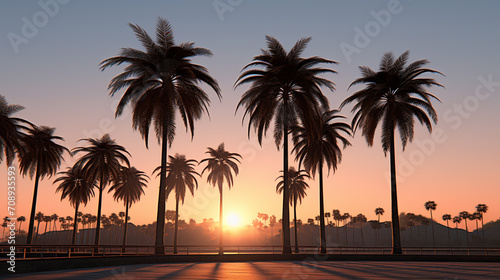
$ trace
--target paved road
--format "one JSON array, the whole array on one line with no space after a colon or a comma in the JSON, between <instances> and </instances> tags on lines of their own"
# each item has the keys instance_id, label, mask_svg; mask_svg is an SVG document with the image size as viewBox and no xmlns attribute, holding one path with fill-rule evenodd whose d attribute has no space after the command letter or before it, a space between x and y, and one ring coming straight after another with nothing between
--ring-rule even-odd
<instances>
[{"instance_id":1,"label":"paved road","mask_svg":"<svg viewBox=\"0 0 500 280\"><path fill-rule=\"evenodd\" d=\"M23 274L5 277L5 279L101 279L129 280L150 279L254 279L295 279L299 280L312 279L451 279L500 279L500 263L446 262L377 262L371 261L367 262L345 261L340 262L322 261L304 261L302 262L257 262L189 263L147 264L71 270L66 270L47 272Z\"/></svg>"}]
</instances>

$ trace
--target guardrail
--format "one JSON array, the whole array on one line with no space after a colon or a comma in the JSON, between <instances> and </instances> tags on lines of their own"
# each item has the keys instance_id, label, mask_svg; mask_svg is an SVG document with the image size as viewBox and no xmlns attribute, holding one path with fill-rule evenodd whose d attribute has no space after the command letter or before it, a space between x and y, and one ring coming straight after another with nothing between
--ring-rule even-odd
<instances>
[{"instance_id":1,"label":"guardrail","mask_svg":"<svg viewBox=\"0 0 500 280\"><path fill-rule=\"evenodd\" d=\"M15 245L16 259L47 258L58 258L98 256L107 256L154 255L155 245L100 245L98 246L90 245ZM433 248L429 247L407 247L403 249L403 255L466 255L489 256L500 256L500 248L468 247L458 247L454 248L444 247ZM229 245L224 247L224 254L282 254L282 246L260 245ZM392 253L392 247L327 247L327 254L348 255L387 255ZM218 254L218 245L177 245L178 255ZM299 246L299 253L306 254L319 254L319 247L315 246ZM9 258L7 254L11 252L11 245L0 245L0 260L5 260ZM165 245L165 253L168 255L173 255L173 246Z\"/></svg>"}]
</instances>

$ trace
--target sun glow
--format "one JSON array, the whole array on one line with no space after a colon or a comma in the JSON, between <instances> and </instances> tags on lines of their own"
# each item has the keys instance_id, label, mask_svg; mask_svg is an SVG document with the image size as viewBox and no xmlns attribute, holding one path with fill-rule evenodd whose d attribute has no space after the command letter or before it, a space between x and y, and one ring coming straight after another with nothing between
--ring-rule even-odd
<instances>
[{"instance_id":1,"label":"sun glow","mask_svg":"<svg viewBox=\"0 0 500 280\"><path fill-rule=\"evenodd\" d=\"M227 216L226 221L227 226L232 227L236 227L240 226L240 219L236 214L232 213Z\"/></svg>"}]
</instances>

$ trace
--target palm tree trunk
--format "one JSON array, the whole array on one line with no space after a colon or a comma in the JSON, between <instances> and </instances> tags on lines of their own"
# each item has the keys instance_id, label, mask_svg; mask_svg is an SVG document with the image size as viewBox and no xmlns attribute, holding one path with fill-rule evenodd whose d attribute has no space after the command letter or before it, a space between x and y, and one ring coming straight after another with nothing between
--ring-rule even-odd
<instances>
[{"instance_id":1,"label":"palm tree trunk","mask_svg":"<svg viewBox=\"0 0 500 280\"><path fill-rule=\"evenodd\" d=\"M299 253L298 240L297 220L296 210L296 206L297 202L295 200L294 203L294 233L295 249L295 253Z\"/></svg>"},{"instance_id":2,"label":"palm tree trunk","mask_svg":"<svg viewBox=\"0 0 500 280\"><path fill-rule=\"evenodd\" d=\"M450 230L449 223L447 219L448 234L449 242L449 247L451 247L451 243Z\"/></svg>"},{"instance_id":3,"label":"palm tree trunk","mask_svg":"<svg viewBox=\"0 0 500 280\"><path fill-rule=\"evenodd\" d=\"M174 236L173 253L176 254L178 253L177 248L178 229L178 218L179 214L178 213L179 200L176 196L176 208L175 212L176 214L175 221ZM177 197L177 194L176 195Z\"/></svg>"},{"instance_id":4,"label":"palm tree trunk","mask_svg":"<svg viewBox=\"0 0 500 280\"><path fill-rule=\"evenodd\" d=\"M30 215L29 228L26 244L28 245L32 244L34 225L34 221L36 209L37 197L38 188L40 173L39 168L37 163L34 188L32 204L31 213ZM37 227L37 232L38 230L38 225Z\"/></svg>"},{"instance_id":5,"label":"palm tree trunk","mask_svg":"<svg viewBox=\"0 0 500 280\"><path fill-rule=\"evenodd\" d=\"M95 253L99 252L98 251L98 247L100 239L100 220L102 208L102 196L104 185L104 175L101 171L100 177L100 181L99 196L98 208L97 217L98 217L97 221L95 237L94 245L96 246L94 250ZM76 220L75 218L75 222L76 224Z\"/></svg>"},{"instance_id":6,"label":"palm tree trunk","mask_svg":"<svg viewBox=\"0 0 500 280\"><path fill-rule=\"evenodd\" d=\"M123 242L122 253L125 253L125 249L127 236L128 221L129 203L129 197L127 197L126 200L126 210L124 226Z\"/></svg>"},{"instance_id":7,"label":"palm tree trunk","mask_svg":"<svg viewBox=\"0 0 500 280\"><path fill-rule=\"evenodd\" d=\"M482 213L481 215L482 229L482 234L484 240L485 238L484 225L484 221Z\"/></svg>"},{"instance_id":8,"label":"palm tree trunk","mask_svg":"<svg viewBox=\"0 0 500 280\"><path fill-rule=\"evenodd\" d=\"M320 162L319 167L319 185L320 205L320 248L321 246L320 254L326 254L326 234L325 229L324 212L325 214L324 207L323 186L323 175L322 166L323 166L322 162Z\"/></svg>"},{"instance_id":9,"label":"palm tree trunk","mask_svg":"<svg viewBox=\"0 0 500 280\"><path fill-rule=\"evenodd\" d=\"M360 224L361 235L362 243L362 247L364 247L364 241L363 228L363 224L361 221Z\"/></svg>"},{"instance_id":10,"label":"palm tree trunk","mask_svg":"<svg viewBox=\"0 0 500 280\"><path fill-rule=\"evenodd\" d=\"M434 226L433 220L432 209L430 210L431 220L432 236L432 246L435 247L435 241Z\"/></svg>"},{"instance_id":11,"label":"palm tree trunk","mask_svg":"<svg viewBox=\"0 0 500 280\"><path fill-rule=\"evenodd\" d=\"M164 126L162 134L162 144L161 159L160 182L159 190L158 207L157 218L155 240L155 254L165 254L164 245L164 234L165 218L166 196L165 192L166 188L166 180L165 182L166 175L167 153L167 141L168 143L167 135L167 131ZM167 116L164 116L164 123L166 123Z\"/></svg>"},{"instance_id":12,"label":"palm tree trunk","mask_svg":"<svg viewBox=\"0 0 500 280\"><path fill-rule=\"evenodd\" d=\"M466 243L467 241L466 245L468 246L469 240L468 230L467 219L464 219L466 228L465 234L466 236Z\"/></svg>"},{"instance_id":13,"label":"palm tree trunk","mask_svg":"<svg viewBox=\"0 0 500 280\"><path fill-rule=\"evenodd\" d=\"M400 235L400 230L398 208L397 194L396 173L395 150L395 140L394 129L391 129L390 142L390 155L391 177L391 197L392 233L392 247L393 245L392 254L397 255L402 254L401 240Z\"/></svg>"},{"instance_id":14,"label":"palm tree trunk","mask_svg":"<svg viewBox=\"0 0 500 280\"><path fill-rule=\"evenodd\" d=\"M289 175L287 171L288 171L288 92L285 92L283 102L284 102L283 119L283 142L284 140L283 149L283 162L284 180L285 186L283 189L282 230L283 240L283 254L291 254L290 226L289 221L289 192L288 179Z\"/></svg>"},{"instance_id":15,"label":"palm tree trunk","mask_svg":"<svg viewBox=\"0 0 500 280\"><path fill-rule=\"evenodd\" d=\"M76 244L76 240L77 230L77 222L76 224L77 215L79 207L79 203L76 203L75 208L75 212L74 225L72 237L72 243L70 244L74 245ZM72 251L74 251L74 248L72 248Z\"/></svg>"},{"instance_id":16,"label":"palm tree trunk","mask_svg":"<svg viewBox=\"0 0 500 280\"><path fill-rule=\"evenodd\" d=\"M339 236L339 220L335 220L336 224L336 236L337 246L340 247Z\"/></svg>"},{"instance_id":17,"label":"palm tree trunk","mask_svg":"<svg viewBox=\"0 0 500 280\"><path fill-rule=\"evenodd\" d=\"M220 198L219 225L219 254L222 255L223 253L223 189L221 184L219 187Z\"/></svg>"},{"instance_id":18,"label":"palm tree trunk","mask_svg":"<svg viewBox=\"0 0 500 280\"><path fill-rule=\"evenodd\" d=\"M348 239L347 235L348 235L346 223L345 225L345 221L344 223L343 227L344 225L345 235L345 247L348 247Z\"/></svg>"},{"instance_id":19,"label":"palm tree trunk","mask_svg":"<svg viewBox=\"0 0 500 280\"><path fill-rule=\"evenodd\" d=\"M380 245L379 238L380 222L380 214L376 215L378 216L378 224L377 228L376 243L378 247Z\"/></svg>"},{"instance_id":20,"label":"palm tree trunk","mask_svg":"<svg viewBox=\"0 0 500 280\"><path fill-rule=\"evenodd\" d=\"M476 236L479 237L478 224L477 218L476 220Z\"/></svg>"}]
</instances>

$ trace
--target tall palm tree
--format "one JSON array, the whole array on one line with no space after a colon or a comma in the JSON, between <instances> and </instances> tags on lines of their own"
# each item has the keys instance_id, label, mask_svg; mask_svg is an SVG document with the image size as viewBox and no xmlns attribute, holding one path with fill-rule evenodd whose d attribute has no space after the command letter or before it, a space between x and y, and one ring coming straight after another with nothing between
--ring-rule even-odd
<instances>
[{"instance_id":1,"label":"tall palm tree","mask_svg":"<svg viewBox=\"0 0 500 280\"><path fill-rule=\"evenodd\" d=\"M101 70L124 63L128 65L123 72L112 79L109 86L111 96L122 89L127 88L116 109L116 116L121 115L127 104L132 102L133 108L133 127L140 132L148 147L149 129L152 124L162 148L160 180L156 229L155 254L164 254L163 240L165 219L165 201L167 153L167 145L172 143L175 133L175 110L178 109L185 126L194 136L194 121L201 118L203 112L208 112L210 101L208 95L199 87L198 82L204 83L212 88L220 100L221 96L220 89L215 79L210 76L206 68L191 62L191 58L197 56L212 56L211 51L205 48L195 47L193 43L185 43L175 46L172 28L166 19L158 18L156 33L157 38L156 42L148 35L146 31L137 25L130 24L131 28L142 44L146 51L129 48L123 48L119 55L105 60L101 62Z\"/></svg>"},{"instance_id":2,"label":"tall palm tree","mask_svg":"<svg viewBox=\"0 0 500 280\"><path fill-rule=\"evenodd\" d=\"M114 183L110 188L108 192L114 191L113 198L117 201L123 201L126 208L124 215L125 220L124 224L122 248L122 252L125 252L125 248L127 235L127 226L129 214L129 209L133 203L138 202L141 196L144 192L143 188L147 187L147 183L149 178L144 172L137 170L134 166L129 168L122 168L120 176Z\"/></svg>"},{"instance_id":3,"label":"tall palm tree","mask_svg":"<svg viewBox=\"0 0 500 280\"><path fill-rule=\"evenodd\" d=\"M478 204L476 207L477 212L479 212L481 216L482 230L483 239L485 238L484 225L484 219L483 214L487 212L488 210L488 206L485 204Z\"/></svg>"},{"instance_id":4,"label":"tall palm tree","mask_svg":"<svg viewBox=\"0 0 500 280\"><path fill-rule=\"evenodd\" d=\"M22 176L29 174L30 178L35 180L32 204L30 217L29 228L26 244L31 244L32 242L34 221L36 210L36 206L38 191L39 180L43 180L46 177L50 177L56 173L63 160L63 154L66 150L69 154L69 150L63 146L56 143L53 141L65 141L62 137L53 135L55 131L55 128L44 126L27 128L27 134L21 137L22 151L20 155L19 165Z\"/></svg>"},{"instance_id":5,"label":"tall palm tree","mask_svg":"<svg viewBox=\"0 0 500 280\"><path fill-rule=\"evenodd\" d=\"M300 56L312 38L301 38L288 53L278 40L270 36L266 36L267 50L262 50L262 54L254 57L252 61L243 68L243 72L236 81L235 88L241 85L251 83L251 87L242 96L237 106L237 110L241 107L245 107L244 117L249 116L248 135L249 137L252 125L257 133L259 144L262 144L262 139L274 119L274 138L278 149L283 141L283 170L288 170L288 136L291 126L296 124L300 121L304 124L309 124L319 109L325 110L329 108L328 101L321 91L320 87L324 86L333 91L335 85L330 81L318 76L324 73L337 73L330 69L318 67L319 64L335 64L336 62L318 57L302 58ZM288 189L284 188L283 195L282 214L283 254L291 254L289 215L289 198ZM288 182L286 171L284 181Z\"/></svg>"},{"instance_id":6,"label":"tall palm tree","mask_svg":"<svg viewBox=\"0 0 500 280\"><path fill-rule=\"evenodd\" d=\"M375 209L375 214L376 214L378 218L378 222L380 225L380 219L381 215L383 215L385 211L383 208L379 207ZM377 227L377 246L379 243L379 231L380 227Z\"/></svg>"},{"instance_id":7,"label":"tall palm tree","mask_svg":"<svg viewBox=\"0 0 500 280\"><path fill-rule=\"evenodd\" d=\"M470 214L469 218L471 221L474 220L476 221L476 236L479 236L478 225L478 219L480 218L480 214L477 212L473 212L475 213Z\"/></svg>"},{"instance_id":8,"label":"tall palm tree","mask_svg":"<svg viewBox=\"0 0 500 280\"><path fill-rule=\"evenodd\" d=\"M17 219L17 220L19 223L19 228L18 233L21 234L21 230L22 222L26 221L26 220L25 216L19 216Z\"/></svg>"},{"instance_id":9,"label":"tall palm tree","mask_svg":"<svg viewBox=\"0 0 500 280\"><path fill-rule=\"evenodd\" d=\"M37 221L37 228L35 241L36 240L38 239L39 232L40 222L42 222L44 218L44 214L43 213L39 211L36 215L35 214L34 220Z\"/></svg>"},{"instance_id":10,"label":"tall palm tree","mask_svg":"<svg viewBox=\"0 0 500 280\"><path fill-rule=\"evenodd\" d=\"M101 216L103 190L110 182L118 180L122 166L121 163L125 163L130 168L130 164L127 155L131 156L128 151L122 146L118 145L115 141L111 139L109 134L105 134L101 138L95 139L89 138L79 140L88 142L88 146L74 148L71 152L75 155L79 153L84 153L78 160L75 165L83 171L87 180L93 184L98 181L99 183L98 187L99 193L98 208L97 217ZM100 220L97 221L94 245L98 247L100 238Z\"/></svg>"},{"instance_id":11,"label":"tall palm tree","mask_svg":"<svg viewBox=\"0 0 500 280\"><path fill-rule=\"evenodd\" d=\"M424 204L426 210L430 211L431 219L432 237L432 245L435 246L434 226L434 224L432 212L433 211L436 209L437 205L434 201L429 201Z\"/></svg>"},{"instance_id":12,"label":"tall palm tree","mask_svg":"<svg viewBox=\"0 0 500 280\"><path fill-rule=\"evenodd\" d=\"M230 190L233 184L233 174L238 175L239 171L237 163L241 163L238 157L242 158L240 154L236 153L231 153L225 150L224 143L221 143L216 150L208 146L206 153L210 155L210 157L202 160L200 164L207 162L207 166L202 171L202 176L205 171L209 172L207 179L207 182L218 188L220 196L219 223L219 254L223 254L223 187L224 181L226 181Z\"/></svg>"},{"instance_id":13,"label":"tall palm tree","mask_svg":"<svg viewBox=\"0 0 500 280\"><path fill-rule=\"evenodd\" d=\"M293 151L296 151L296 158L300 164L304 164L304 168L314 177L318 170L319 182L320 238L321 254L326 254L326 237L324 216L323 177L323 166L326 165L328 172L335 171L342 158L342 148L345 148L351 144L343 135L344 134L351 136L351 126L338 120L346 117L338 115L338 110L324 111L321 116L315 115L308 126L300 125L292 125L294 147Z\"/></svg>"},{"instance_id":14,"label":"tall palm tree","mask_svg":"<svg viewBox=\"0 0 500 280\"><path fill-rule=\"evenodd\" d=\"M310 179L310 177L306 170L296 170L293 166L289 167L287 177L289 181L287 185L289 189L289 203L293 206L294 216L294 223L295 253L299 252L298 242L297 221L297 217L296 212L297 202L301 204L303 198L307 195L305 190L310 187L304 179ZM277 193L280 194L284 191L284 181L285 175L281 175L275 180L280 180L277 185L276 188Z\"/></svg>"},{"instance_id":15,"label":"tall palm tree","mask_svg":"<svg viewBox=\"0 0 500 280\"><path fill-rule=\"evenodd\" d=\"M53 230L57 230L56 222L57 222L59 217L58 215L54 213L54 214L51 215L52 222L53 220L54 222L52 231Z\"/></svg>"},{"instance_id":16,"label":"tall palm tree","mask_svg":"<svg viewBox=\"0 0 500 280\"><path fill-rule=\"evenodd\" d=\"M0 164L3 160L5 154L6 164L10 165L15 157L16 152L23 148L20 144L20 139L23 135L22 130L28 130L27 125L31 126L33 125L29 122L20 118L15 118L10 116L24 109L24 107L19 105L13 104L8 104L4 96L0 95Z\"/></svg>"},{"instance_id":17,"label":"tall palm tree","mask_svg":"<svg viewBox=\"0 0 500 280\"><path fill-rule=\"evenodd\" d=\"M94 183L88 180L81 168L77 164L71 168L68 168L67 171L59 172L59 177L54 182L53 184L60 183L55 192L61 192L61 200L68 198L70 205L75 208L74 220L70 215L65 218L67 222L75 221L73 229L72 240L72 245L76 245L76 237L78 230L78 226L77 222L80 204L87 205L91 197L94 197L94 188L96 187Z\"/></svg>"},{"instance_id":18,"label":"tall palm tree","mask_svg":"<svg viewBox=\"0 0 500 280\"><path fill-rule=\"evenodd\" d=\"M58 220L60 224L60 230L62 230L62 226L65 222L66 224L66 219L63 217L59 217Z\"/></svg>"},{"instance_id":19,"label":"tall palm tree","mask_svg":"<svg viewBox=\"0 0 500 280\"><path fill-rule=\"evenodd\" d=\"M457 244L459 241L458 228L458 224L461 222L462 218L460 215L459 216L455 216L453 219L453 224L454 222L456 226L457 240Z\"/></svg>"},{"instance_id":20,"label":"tall palm tree","mask_svg":"<svg viewBox=\"0 0 500 280\"><path fill-rule=\"evenodd\" d=\"M173 191L175 192L176 206L176 210L174 234L174 254L177 254L178 219L179 215L179 200L183 204L187 188L194 197L194 190L198 188L198 183L194 175L201 176L194 170L194 166L198 162L193 159L186 159L185 155L175 154L175 157L169 156L169 162L167 166L167 170L168 174L166 178L167 187L166 191L167 197ZM161 176L161 165L155 169L153 173L158 172Z\"/></svg>"},{"instance_id":21,"label":"tall palm tree","mask_svg":"<svg viewBox=\"0 0 500 280\"><path fill-rule=\"evenodd\" d=\"M389 52L383 55L380 65L380 70L376 72L365 66L360 67L362 77L355 80L350 86L366 83L366 87L350 96L341 104L341 108L349 103L356 102L352 110L355 114L352 123L354 130L360 128L369 146L373 146L375 132L380 122L382 123L382 145L385 155L389 150L391 171L391 205L393 244L393 254L402 254L397 197L395 149L395 130L398 129L404 151L407 143L412 141L414 134L415 118L430 131L432 130L431 120L437 123L437 115L431 103L431 99L440 99L426 91L429 86L442 86L433 79L420 77L423 73L441 73L432 69L422 68L429 62L425 60L418 60L406 66L408 60L409 50L398 58L394 59L393 54Z\"/></svg>"},{"instance_id":22,"label":"tall palm tree","mask_svg":"<svg viewBox=\"0 0 500 280\"><path fill-rule=\"evenodd\" d=\"M451 248L451 242L450 231L449 222L452 218L450 214L444 214L442 217L443 220L446 221L448 230L449 245Z\"/></svg>"},{"instance_id":23,"label":"tall palm tree","mask_svg":"<svg viewBox=\"0 0 500 280\"><path fill-rule=\"evenodd\" d=\"M459 213L459 216L464 220L465 224L465 228L466 228L465 232L467 244L468 244L469 240L468 230L467 219L469 219L469 215L470 216L468 212L467 211L463 211Z\"/></svg>"}]
</instances>

